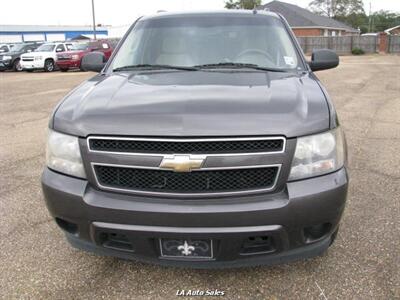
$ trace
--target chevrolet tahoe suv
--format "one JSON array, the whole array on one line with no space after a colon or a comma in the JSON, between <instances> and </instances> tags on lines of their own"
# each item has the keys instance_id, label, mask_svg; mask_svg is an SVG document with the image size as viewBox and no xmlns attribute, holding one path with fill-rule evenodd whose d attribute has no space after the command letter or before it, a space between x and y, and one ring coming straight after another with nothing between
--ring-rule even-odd
<instances>
[{"instance_id":1,"label":"chevrolet tahoe suv","mask_svg":"<svg viewBox=\"0 0 400 300\"><path fill-rule=\"evenodd\" d=\"M67 42L69 43L46 43L37 48L34 52L28 53L21 55L21 62L20 62L22 69L28 71L39 70L43 70L46 72L51 72L56 69L57 53L62 52L68 51L72 47L73 43Z\"/></svg>"},{"instance_id":2,"label":"chevrolet tahoe suv","mask_svg":"<svg viewBox=\"0 0 400 300\"><path fill-rule=\"evenodd\" d=\"M20 56L25 53L29 53L33 52L36 48L40 46L40 44L36 43L18 43L20 44L16 44L11 47L9 52L4 53L0 53L0 71L12 70L17 72L22 71L22 67L20 61Z\"/></svg>"},{"instance_id":3,"label":"chevrolet tahoe suv","mask_svg":"<svg viewBox=\"0 0 400 300\"><path fill-rule=\"evenodd\" d=\"M111 55L113 50L111 45L108 41L104 40L97 40L93 41L76 43L67 52L57 53L57 65L62 72L66 72L70 69L75 69L77 68L82 70L81 65L82 58L88 53L96 51L97 52L103 52L107 60Z\"/></svg>"},{"instance_id":4,"label":"chevrolet tahoe suv","mask_svg":"<svg viewBox=\"0 0 400 300\"><path fill-rule=\"evenodd\" d=\"M81 62L84 69L100 72L70 92L57 106L50 120L47 148L47 164L42 176L42 186L48 209L72 246L101 254L148 262L197 268L230 267L280 263L320 255L331 245L336 236L345 205L348 186L346 167L346 143L332 101L313 71L336 67L339 62L337 55L329 50L317 50L307 62L288 24L281 15L269 11L234 11L183 13L163 13L141 18L132 25L106 64L104 53L95 52L87 54Z\"/></svg>"}]
</instances>

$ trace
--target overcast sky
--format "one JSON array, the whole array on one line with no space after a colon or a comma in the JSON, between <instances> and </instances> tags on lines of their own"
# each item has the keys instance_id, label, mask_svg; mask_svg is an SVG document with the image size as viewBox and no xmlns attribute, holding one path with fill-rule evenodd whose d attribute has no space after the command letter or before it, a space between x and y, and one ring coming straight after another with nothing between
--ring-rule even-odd
<instances>
[{"instance_id":1,"label":"overcast sky","mask_svg":"<svg viewBox=\"0 0 400 300\"><path fill-rule=\"evenodd\" d=\"M91 0L9 0L7 1L2 1L0 24L41 25L87 25L91 24ZM96 14L96 23L111 25L124 25L131 24L138 16L151 14L161 10L173 11L192 10L202 10L223 9L225 0L95 0ZM373 12L382 9L400 12L400 0L371 0ZM306 8L311 0L281 0L286 2L295 4ZM369 0L364 0L366 13L369 11ZM264 0L263 3L268 3L270 0Z\"/></svg>"}]
</instances>

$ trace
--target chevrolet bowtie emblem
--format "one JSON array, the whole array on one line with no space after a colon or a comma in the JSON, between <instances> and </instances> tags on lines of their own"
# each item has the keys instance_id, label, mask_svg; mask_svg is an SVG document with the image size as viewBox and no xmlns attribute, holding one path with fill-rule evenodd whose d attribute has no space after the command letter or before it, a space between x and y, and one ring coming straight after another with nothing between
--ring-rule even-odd
<instances>
[{"instance_id":1,"label":"chevrolet bowtie emblem","mask_svg":"<svg viewBox=\"0 0 400 300\"><path fill-rule=\"evenodd\" d=\"M160 168L166 169L170 169L176 172L190 172L195 169L200 169L202 166L206 158L206 156L196 155L173 155L171 156L165 156L162 161L160 165Z\"/></svg>"}]
</instances>

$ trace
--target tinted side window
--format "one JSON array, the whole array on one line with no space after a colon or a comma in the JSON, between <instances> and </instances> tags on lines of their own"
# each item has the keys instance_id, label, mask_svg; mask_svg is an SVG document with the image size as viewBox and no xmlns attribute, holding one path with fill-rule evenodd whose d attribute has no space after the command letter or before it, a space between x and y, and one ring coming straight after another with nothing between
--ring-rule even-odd
<instances>
[{"instance_id":1,"label":"tinted side window","mask_svg":"<svg viewBox=\"0 0 400 300\"><path fill-rule=\"evenodd\" d=\"M99 49L100 48L98 43L96 42L92 42L94 43L90 43L89 46L90 49Z\"/></svg>"},{"instance_id":2,"label":"tinted side window","mask_svg":"<svg viewBox=\"0 0 400 300\"><path fill-rule=\"evenodd\" d=\"M56 51L58 52L62 52L66 51L65 46L63 44L59 44L58 46L57 44Z\"/></svg>"}]
</instances>

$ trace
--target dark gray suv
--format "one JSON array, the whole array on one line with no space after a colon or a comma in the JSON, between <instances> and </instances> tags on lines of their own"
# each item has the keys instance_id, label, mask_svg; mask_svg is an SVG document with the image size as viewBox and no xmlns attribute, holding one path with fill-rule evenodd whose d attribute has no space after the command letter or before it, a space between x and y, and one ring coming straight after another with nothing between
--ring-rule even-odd
<instances>
[{"instance_id":1,"label":"dark gray suv","mask_svg":"<svg viewBox=\"0 0 400 300\"><path fill-rule=\"evenodd\" d=\"M253 265L278 263L320 255L334 242L345 205L348 183L346 168L346 144L332 102L313 71L336 67L339 62L337 55L329 50L320 50L313 53L311 61L307 62L287 23L280 15L269 12L239 10L208 13L163 13L139 19L126 34L107 63L102 53L93 52L82 58L83 69L101 72L77 87L60 102L50 119L47 152L47 165L41 179L48 209L73 246L102 254L168 265L179 265L199 268Z\"/></svg>"}]
</instances>

